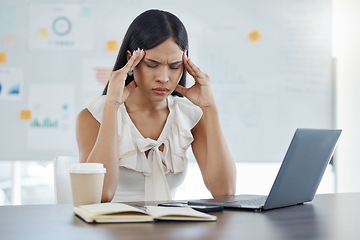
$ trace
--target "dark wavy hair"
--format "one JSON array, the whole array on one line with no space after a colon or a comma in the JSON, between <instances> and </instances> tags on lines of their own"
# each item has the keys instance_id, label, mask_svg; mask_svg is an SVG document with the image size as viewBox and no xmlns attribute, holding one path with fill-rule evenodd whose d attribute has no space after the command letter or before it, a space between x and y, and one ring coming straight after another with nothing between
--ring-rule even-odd
<instances>
[{"instance_id":1,"label":"dark wavy hair","mask_svg":"<svg viewBox=\"0 0 360 240\"><path fill-rule=\"evenodd\" d=\"M125 35L116 60L113 70L114 71L121 69L127 62L127 51L129 50L131 53L139 48L146 50L151 49L159 45L171 37L172 37L178 46L184 51L188 51L188 39L187 32L185 27L178 17L166 11L152 9L144 12L134 19L134 20L130 25ZM183 73L179 83L180 85L185 87L186 81L186 71L184 66L183 68ZM128 75L124 85L127 85L134 80L133 76ZM109 82L108 82L102 94L106 96ZM175 91L171 94L181 97L183 96L179 93Z\"/></svg>"}]
</instances>

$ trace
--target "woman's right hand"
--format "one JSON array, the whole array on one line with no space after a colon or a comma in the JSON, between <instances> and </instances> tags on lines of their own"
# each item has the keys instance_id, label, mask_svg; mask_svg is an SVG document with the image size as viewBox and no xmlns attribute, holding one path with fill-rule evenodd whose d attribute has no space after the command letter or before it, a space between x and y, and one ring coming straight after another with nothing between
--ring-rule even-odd
<instances>
[{"instance_id":1,"label":"woman's right hand","mask_svg":"<svg viewBox=\"0 0 360 240\"><path fill-rule=\"evenodd\" d=\"M112 72L110 78L107 93L107 101L111 101L118 106L125 102L125 101L134 89L137 87L135 81L133 81L125 87L125 81L129 72L133 71L133 70L143 58L145 54L144 50L138 48L132 55L125 66L118 70Z\"/></svg>"}]
</instances>

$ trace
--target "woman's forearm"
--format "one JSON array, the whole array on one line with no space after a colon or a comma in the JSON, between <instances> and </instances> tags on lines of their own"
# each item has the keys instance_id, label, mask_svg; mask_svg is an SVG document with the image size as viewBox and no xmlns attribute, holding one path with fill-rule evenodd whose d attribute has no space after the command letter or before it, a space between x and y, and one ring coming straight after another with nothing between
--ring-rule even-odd
<instances>
[{"instance_id":1,"label":"woman's forearm","mask_svg":"<svg viewBox=\"0 0 360 240\"><path fill-rule=\"evenodd\" d=\"M220 196L231 195L235 194L236 188L236 168L235 164L228 147L221 128L217 107L216 106L203 109L206 131L207 150L206 173L207 184L209 189L214 197Z\"/></svg>"},{"instance_id":2,"label":"woman's forearm","mask_svg":"<svg viewBox=\"0 0 360 240\"><path fill-rule=\"evenodd\" d=\"M94 162L103 163L107 171L105 175L104 182L102 197L102 202L106 202L111 201L115 193L118 182L119 167L118 162L118 122L117 115L118 105L114 103L110 102L106 102L104 106L102 121L96 141L93 149L88 157L87 162Z\"/></svg>"}]
</instances>

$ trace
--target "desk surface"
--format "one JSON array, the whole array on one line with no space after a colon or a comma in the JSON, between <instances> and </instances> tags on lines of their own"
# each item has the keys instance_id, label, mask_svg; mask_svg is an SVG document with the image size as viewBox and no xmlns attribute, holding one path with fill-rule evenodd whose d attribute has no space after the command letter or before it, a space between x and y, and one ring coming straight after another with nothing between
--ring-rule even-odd
<instances>
[{"instance_id":1,"label":"desk surface","mask_svg":"<svg viewBox=\"0 0 360 240\"><path fill-rule=\"evenodd\" d=\"M258 212L238 210L227 210L213 214L218 216L218 222L204 223L174 222L141 223L123 224L87 224L74 215L72 205L65 204L53 205L0 206L0 238L5 240L20 239L83 239L87 240L94 239L100 240L125 239L232 239L265 239L269 240L294 239L360 239L360 193L344 193L342 194L332 194L316 195L314 201L306 204L263 212Z\"/></svg>"}]
</instances>

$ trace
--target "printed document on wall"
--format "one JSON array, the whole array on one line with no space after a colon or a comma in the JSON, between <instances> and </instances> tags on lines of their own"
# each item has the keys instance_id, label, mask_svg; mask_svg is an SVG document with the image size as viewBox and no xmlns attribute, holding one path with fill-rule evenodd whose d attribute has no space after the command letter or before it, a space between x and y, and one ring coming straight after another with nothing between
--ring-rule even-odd
<instances>
[{"instance_id":1,"label":"printed document on wall","mask_svg":"<svg viewBox=\"0 0 360 240\"><path fill-rule=\"evenodd\" d=\"M73 85L31 85L29 89L29 108L32 112L32 117L28 127L28 139L27 143L29 149L37 149L41 150L50 149L72 149L75 143L74 134L74 103L75 89Z\"/></svg>"},{"instance_id":2,"label":"printed document on wall","mask_svg":"<svg viewBox=\"0 0 360 240\"><path fill-rule=\"evenodd\" d=\"M8 68L6 67L2 68L1 66L0 71L0 99L14 99L18 100L21 99L23 92L23 70L18 68Z\"/></svg>"},{"instance_id":3,"label":"printed document on wall","mask_svg":"<svg viewBox=\"0 0 360 240\"><path fill-rule=\"evenodd\" d=\"M88 91L93 91L101 93L105 87L110 77L113 67L114 63L114 59L110 58L84 58L82 62L82 82L83 90Z\"/></svg>"},{"instance_id":4,"label":"printed document on wall","mask_svg":"<svg viewBox=\"0 0 360 240\"><path fill-rule=\"evenodd\" d=\"M91 5L75 4L48 4L34 3L29 5L29 43L30 49L72 49L87 50L93 48L94 33L92 7Z\"/></svg>"}]
</instances>

